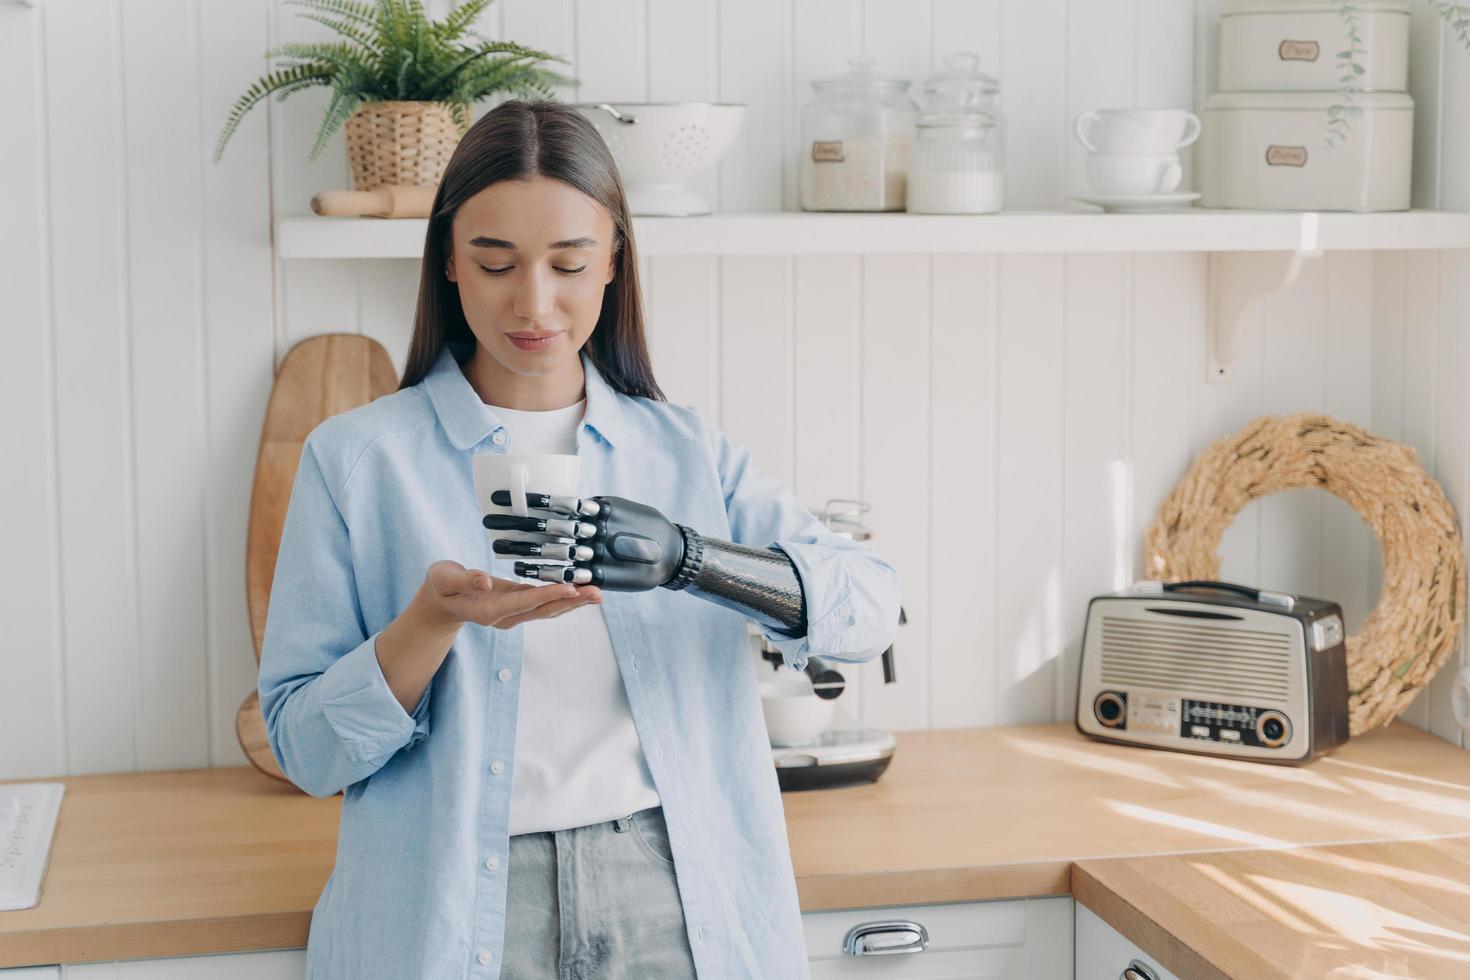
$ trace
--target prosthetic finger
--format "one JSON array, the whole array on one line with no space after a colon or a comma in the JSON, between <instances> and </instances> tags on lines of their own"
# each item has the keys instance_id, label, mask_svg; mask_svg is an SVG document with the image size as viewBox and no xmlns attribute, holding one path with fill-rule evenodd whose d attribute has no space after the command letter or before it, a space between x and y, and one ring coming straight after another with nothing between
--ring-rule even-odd
<instances>
[{"instance_id":1,"label":"prosthetic finger","mask_svg":"<svg viewBox=\"0 0 1470 980\"><path fill-rule=\"evenodd\" d=\"M568 496L526 492L525 497L528 508L550 510L563 515L572 515L588 517L597 515L601 509L599 504L593 499L576 498ZM513 506L509 490L496 490L491 493L491 502L498 506Z\"/></svg>"}]
</instances>

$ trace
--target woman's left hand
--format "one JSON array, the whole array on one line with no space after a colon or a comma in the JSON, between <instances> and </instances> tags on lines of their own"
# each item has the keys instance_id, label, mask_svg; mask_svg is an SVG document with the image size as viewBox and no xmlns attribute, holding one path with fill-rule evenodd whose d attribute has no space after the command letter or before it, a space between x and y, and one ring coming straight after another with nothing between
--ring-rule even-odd
<instances>
[{"instance_id":1,"label":"woman's left hand","mask_svg":"<svg viewBox=\"0 0 1470 980\"><path fill-rule=\"evenodd\" d=\"M652 507L617 496L578 498L527 492L526 501L531 515L524 517L500 514L485 515L482 522L487 529L517 531L544 535L545 541L494 540L493 548L496 554L555 560L557 564L514 563L516 574L540 580L594 585L609 591L649 591L672 580L684 560L684 537L678 526ZM512 504L508 490L496 490L491 493L491 502L501 507Z\"/></svg>"}]
</instances>

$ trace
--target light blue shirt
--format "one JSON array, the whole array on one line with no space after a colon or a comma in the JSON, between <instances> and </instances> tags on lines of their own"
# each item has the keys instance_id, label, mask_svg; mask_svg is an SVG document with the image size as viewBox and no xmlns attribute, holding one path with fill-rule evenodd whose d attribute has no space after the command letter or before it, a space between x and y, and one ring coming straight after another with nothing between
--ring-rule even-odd
<instances>
[{"instance_id":1,"label":"light blue shirt","mask_svg":"<svg viewBox=\"0 0 1470 980\"><path fill-rule=\"evenodd\" d=\"M376 660L375 638L409 604L432 562L445 558L513 580L512 558L493 555L474 492L472 455L514 451L507 430L472 388L447 346L421 383L322 421L305 441L285 521L264 635L258 689L272 751L289 779L313 797L344 792L335 866L314 909L308 944L308 979L498 978L504 941L508 838L523 630L464 625L412 716L395 699ZM694 961L702 978L806 978L806 953L782 804L764 722L745 616L684 592L658 589L642 593L605 592L602 607L640 741L664 809ZM776 544L791 557L804 586L810 629L798 640L769 634L790 669L800 669L811 654L854 663L874 658L895 639L900 601L898 573L867 546L829 531L788 488L756 471L749 454L687 407L621 394L583 354L587 407L577 434L583 496L615 494L644 503L707 536L758 547Z\"/></svg>"}]
</instances>

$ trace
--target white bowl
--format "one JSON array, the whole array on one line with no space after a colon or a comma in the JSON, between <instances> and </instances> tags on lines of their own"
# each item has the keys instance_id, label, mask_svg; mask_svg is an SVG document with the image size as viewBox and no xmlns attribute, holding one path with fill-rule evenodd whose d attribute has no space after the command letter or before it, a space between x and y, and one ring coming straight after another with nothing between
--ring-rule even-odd
<instances>
[{"instance_id":1,"label":"white bowl","mask_svg":"<svg viewBox=\"0 0 1470 980\"><path fill-rule=\"evenodd\" d=\"M711 213L708 205L684 183L714 167L734 142L747 108L742 104L695 102L661 103L607 103L576 103L570 104L593 123L613 154L632 214L674 216Z\"/></svg>"},{"instance_id":2,"label":"white bowl","mask_svg":"<svg viewBox=\"0 0 1470 980\"><path fill-rule=\"evenodd\" d=\"M783 666L778 672L789 676L768 678L760 682L760 693L769 739L773 746L782 747L803 745L816 741L831 720L835 707L835 699L823 699L817 696L806 674L793 672Z\"/></svg>"}]
</instances>

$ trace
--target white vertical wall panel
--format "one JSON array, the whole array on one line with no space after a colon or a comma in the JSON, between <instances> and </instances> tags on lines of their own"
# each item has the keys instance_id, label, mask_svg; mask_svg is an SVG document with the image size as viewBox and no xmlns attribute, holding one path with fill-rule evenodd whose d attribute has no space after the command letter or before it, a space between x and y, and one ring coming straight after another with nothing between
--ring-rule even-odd
<instances>
[{"instance_id":1,"label":"white vertical wall panel","mask_svg":"<svg viewBox=\"0 0 1470 980\"><path fill-rule=\"evenodd\" d=\"M1323 349L1326 308L1322 301L1326 263L1325 256L1307 260L1297 283L1265 298L1262 325L1265 360L1262 413L1283 416L1307 410L1321 411L1324 385ZM1261 586L1318 595L1322 492L1310 489L1293 489L1260 500L1261 520L1259 531L1262 567Z\"/></svg>"},{"instance_id":2,"label":"white vertical wall panel","mask_svg":"<svg viewBox=\"0 0 1470 980\"><path fill-rule=\"evenodd\" d=\"M1075 706L1080 658L1081 627L1090 596L1127 587L1133 579L1135 543L1140 533L1134 522L1130 461L1133 454L1131 416L1132 386L1132 255L1071 255L1066 258L1066 304L1062 386L1065 409L1062 545L1063 566L1061 611L1066 641L1058 677L1055 717L1067 717Z\"/></svg>"},{"instance_id":3,"label":"white vertical wall panel","mask_svg":"<svg viewBox=\"0 0 1470 980\"><path fill-rule=\"evenodd\" d=\"M1324 374L1323 409L1328 415L1372 430L1372 386L1362 382L1372 376L1373 254L1368 252L1328 253L1325 284L1326 306L1323 359ZM1333 598L1341 604L1348 630L1356 630L1377 601L1377 589L1372 583L1372 572L1380 563L1375 537L1352 508L1331 495L1323 494L1318 587L1320 596Z\"/></svg>"},{"instance_id":4,"label":"white vertical wall panel","mask_svg":"<svg viewBox=\"0 0 1470 980\"><path fill-rule=\"evenodd\" d=\"M1437 313L1435 435L1436 453L1434 474L1457 515L1464 515L1470 511L1470 400L1467 396L1467 385L1470 381L1470 253L1461 250L1438 253ZM1429 730L1444 740L1464 745L1464 732L1452 712L1452 686L1459 667L1464 661L1465 640L1463 631L1458 643L1429 686Z\"/></svg>"},{"instance_id":5,"label":"white vertical wall panel","mask_svg":"<svg viewBox=\"0 0 1470 980\"><path fill-rule=\"evenodd\" d=\"M997 496L999 258L995 255L933 256L931 357L930 566L931 676L943 679L930 682L930 728L947 728L995 724L1001 700L996 682L999 653L995 644ZM899 683L907 683L907 647L894 654Z\"/></svg>"},{"instance_id":6,"label":"white vertical wall panel","mask_svg":"<svg viewBox=\"0 0 1470 980\"><path fill-rule=\"evenodd\" d=\"M795 448L793 490L819 515L830 499L862 500L862 260L855 256L799 256L795 258L793 304ZM863 671L848 668L842 672L848 686L834 705L833 726L855 728L861 720ZM874 538L872 545L881 549L881 543Z\"/></svg>"},{"instance_id":7,"label":"white vertical wall panel","mask_svg":"<svg viewBox=\"0 0 1470 980\"><path fill-rule=\"evenodd\" d=\"M1192 458L1195 422L1203 375L1204 307L1200 299L1205 295L1206 263L1202 256L1191 254L1139 254L1133 258L1133 333L1132 455L1134 524L1141 536L1153 525L1159 505L1187 470ZM1139 578L1150 575L1140 545L1135 569Z\"/></svg>"},{"instance_id":8,"label":"white vertical wall panel","mask_svg":"<svg viewBox=\"0 0 1470 980\"><path fill-rule=\"evenodd\" d=\"M320 190L353 188L346 153L345 126L337 132L314 161L310 157L330 95L326 87L313 87L297 92L282 103L273 96L257 103L245 115L236 134L225 148L225 155L240 151L235 143L246 126L270 129L272 210L274 215L309 215L311 197ZM327 260L305 264L277 259L277 363L297 341L323 332L355 332L361 315L357 271L349 260ZM341 37L323 25L300 16L301 8L270 0L270 47L287 42L334 41ZM270 68L264 66L237 81L237 96ZM224 121L221 116L215 124L214 136Z\"/></svg>"},{"instance_id":9,"label":"white vertical wall panel","mask_svg":"<svg viewBox=\"0 0 1470 980\"><path fill-rule=\"evenodd\" d=\"M121 26L127 189L126 253L131 286L129 298L140 630L137 729L134 749L142 766L165 769L201 767L209 764L204 529L204 492L197 477L207 461L204 402L201 245L202 172L199 150L205 143L199 98L198 44L178 44L155 48L153 40L174 31L197 37L197 15L191 0L168 0L129 8ZM157 153L182 124L191 152Z\"/></svg>"},{"instance_id":10,"label":"white vertical wall panel","mask_svg":"<svg viewBox=\"0 0 1470 980\"><path fill-rule=\"evenodd\" d=\"M1195 50L1198 12L1195 5L1174 0L1133 0L1133 90L1130 105L1148 107L1193 108L1204 99L1205 92L1196 93ZM1182 188L1193 188L1193 147L1180 151L1183 170Z\"/></svg>"},{"instance_id":11,"label":"white vertical wall panel","mask_svg":"<svg viewBox=\"0 0 1470 980\"><path fill-rule=\"evenodd\" d=\"M657 380L669 401L694 407L706 420L720 421L719 274L716 256L668 256L651 259L652 288L645 282L644 295L649 349Z\"/></svg>"},{"instance_id":12,"label":"white vertical wall panel","mask_svg":"<svg viewBox=\"0 0 1470 980\"><path fill-rule=\"evenodd\" d=\"M1197 425L1193 448L1195 454L1204 451L1216 440L1234 433L1262 413L1262 388L1265 363L1262 315L1259 306L1250 313L1239 340L1232 378L1229 384L1205 384L1200 388ZM1220 572L1222 580L1245 583L1258 583L1261 575L1260 536L1261 504L1253 504L1245 508L1226 531L1220 545ZM1202 356L1190 369L1195 378L1203 378L1206 367ZM1203 322L1206 298L1202 293L1196 300L1197 322Z\"/></svg>"},{"instance_id":13,"label":"white vertical wall panel","mask_svg":"<svg viewBox=\"0 0 1470 980\"><path fill-rule=\"evenodd\" d=\"M719 41L718 20L718 0L647 0L647 100L653 102L676 101L720 101L718 62ZM721 211L719 171L717 167L689 181L689 186L712 210ZM754 125L754 120L746 120L744 125Z\"/></svg>"},{"instance_id":14,"label":"white vertical wall panel","mask_svg":"<svg viewBox=\"0 0 1470 980\"><path fill-rule=\"evenodd\" d=\"M732 440L751 448L754 463L764 473L789 484L794 470L794 442L791 422L794 415L794 335L791 272L793 258L786 256L732 256L719 259L720 305L720 425Z\"/></svg>"},{"instance_id":15,"label":"white vertical wall panel","mask_svg":"<svg viewBox=\"0 0 1470 980\"><path fill-rule=\"evenodd\" d=\"M1066 76L1067 82L1065 124L1061 137L1065 152L1065 190L1069 194L1088 193L1089 189L1084 163L1090 152L1076 139L1072 123L1081 113L1093 110L1128 107L1138 104L1134 96L1134 79L1138 59L1134 57L1136 0L1121 0L1108 4L1068 4ZM1069 207L1092 207L1066 201Z\"/></svg>"},{"instance_id":16,"label":"white vertical wall panel","mask_svg":"<svg viewBox=\"0 0 1470 980\"><path fill-rule=\"evenodd\" d=\"M745 103L748 108L740 139L724 158L720 169L721 209L727 211L769 211L782 209L787 130L794 105L789 67L791 33L790 0L719 0L719 92L721 101Z\"/></svg>"},{"instance_id":17,"label":"white vertical wall panel","mask_svg":"<svg viewBox=\"0 0 1470 980\"><path fill-rule=\"evenodd\" d=\"M870 525L884 555L899 571L908 625L900 628L894 666L903 671L904 683L882 684L881 667L876 658L861 666L863 720L887 728L928 728L928 698L931 681L930 533L931 402L929 398L931 259L913 255L872 255L862 258L861 473L862 497L873 505Z\"/></svg>"},{"instance_id":18,"label":"white vertical wall panel","mask_svg":"<svg viewBox=\"0 0 1470 980\"><path fill-rule=\"evenodd\" d=\"M211 127L225 115L239 93L239 80L263 69L268 27L267 4L258 2L199 6L200 110L205 121L202 168L201 325L205 333L201 384L205 394L206 462L202 479L205 510L206 600L211 765L243 765L247 761L235 735L233 718L241 702L255 688L256 668L245 600L245 544L255 457L274 368L269 149L264 125L236 133L226 156L217 164L209 162Z\"/></svg>"},{"instance_id":19,"label":"white vertical wall panel","mask_svg":"<svg viewBox=\"0 0 1470 980\"><path fill-rule=\"evenodd\" d=\"M1044 209L1060 207L1065 183L1066 141L1070 123L1067 114L1068 11L1088 3L1084 0L1069 5L1065 0L1001 0L1001 65L1007 136L1006 207L1013 209Z\"/></svg>"},{"instance_id":20,"label":"white vertical wall panel","mask_svg":"<svg viewBox=\"0 0 1470 980\"><path fill-rule=\"evenodd\" d=\"M641 101L646 97L649 54L646 0L577 0L575 12L578 90L579 102L583 93L596 93L599 101Z\"/></svg>"},{"instance_id":21,"label":"white vertical wall panel","mask_svg":"<svg viewBox=\"0 0 1470 980\"><path fill-rule=\"evenodd\" d=\"M55 430L54 334L49 289L51 262L47 206L47 94L43 74L43 11L13 4L0 6L0 88L12 97L0 100L0 127L10 134L10 143L0 157L0 182L13 191L16 206L7 213L7 231L0 235L0 294L7 298L4 318L7 353L4 383L0 385L0 451L0 504L11 518L4 534L4 559L0 561L0 619L7 624L5 644L0 651L0 771L19 779L66 770L66 697L61 628Z\"/></svg>"},{"instance_id":22,"label":"white vertical wall panel","mask_svg":"<svg viewBox=\"0 0 1470 980\"><path fill-rule=\"evenodd\" d=\"M995 647L997 651L994 682L1000 698L996 724L1034 723L1052 720L1065 632L1073 616L1062 608L1063 572L1062 528L1059 519L1063 505L1063 372L1065 265L1062 255L1003 255L1000 261L999 365L997 382L999 427L996 446Z\"/></svg>"},{"instance_id":23,"label":"white vertical wall panel","mask_svg":"<svg viewBox=\"0 0 1470 980\"><path fill-rule=\"evenodd\" d=\"M1437 397L1438 319L1438 255L1433 252L1406 253L1403 317L1404 328L1403 347L1404 353L1400 440L1416 449L1421 464L1432 474L1437 472L1434 414ZM1429 731L1433 713L1433 690L1427 688L1420 698L1424 703L1422 720Z\"/></svg>"},{"instance_id":24,"label":"white vertical wall panel","mask_svg":"<svg viewBox=\"0 0 1470 980\"><path fill-rule=\"evenodd\" d=\"M134 452L131 299L132 286L127 258L127 174L124 167L125 105L121 84L121 32L116 7L61 3L43 5L47 105L58 107L97 106L94 112L56 110L47 113L47 180L52 199L50 235L57 427L56 444L60 522L59 578L66 685L65 730L53 733L65 746L68 772L130 771L140 763L135 751L142 666L140 661L136 471L140 463Z\"/></svg>"}]
</instances>

